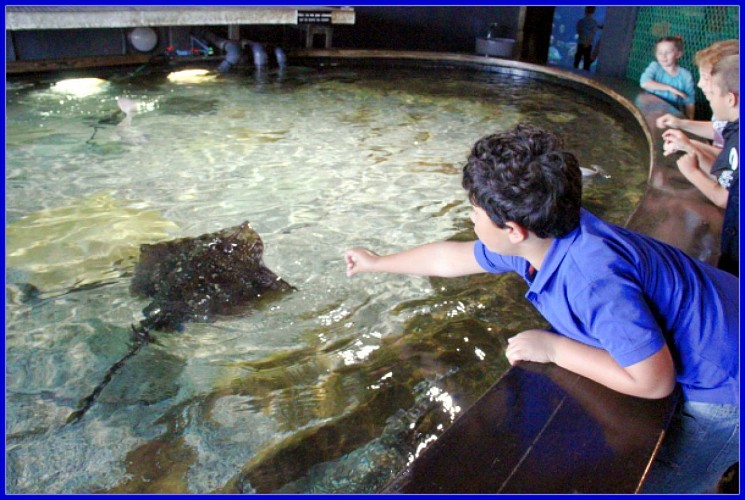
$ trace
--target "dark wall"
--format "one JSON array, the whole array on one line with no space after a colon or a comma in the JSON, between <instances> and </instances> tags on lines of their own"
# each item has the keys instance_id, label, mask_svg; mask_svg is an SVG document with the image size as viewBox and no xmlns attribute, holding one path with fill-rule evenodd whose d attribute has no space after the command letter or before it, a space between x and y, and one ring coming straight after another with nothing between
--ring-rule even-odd
<instances>
[{"instance_id":1,"label":"dark wall","mask_svg":"<svg viewBox=\"0 0 745 500\"><path fill-rule=\"evenodd\" d=\"M498 37L517 39L513 58L540 64L546 64L553 20L554 7L485 6L417 7L378 6L374 7L355 7L355 25L334 25L333 47L346 49L417 50L475 54L475 38L485 36L492 22L498 24ZM78 30L46 30L6 32L6 61L123 54L136 52L126 41L127 29L82 29ZM608 7L596 74L624 78L638 7ZM302 47L305 40L302 30L294 26L242 26L240 32L241 38L278 45L288 49ZM190 27L156 28L159 33L159 45L152 53L161 53L169 42L179 45L178 49L187 49ZM227 37L227 26L212 26L208 28L223 37ZM524 15L523 30L520 34L520 15Z\"/></svg>"},{"instance_id":2,"label":"dark wall","mask_svg":"<svg viewBox=\"0 0 745 500\"><path fill-rule=\"evenodd\" d=\"M124 29L70 29L68 30L49 30L17 31L12 34L16 57L20 60L29 60L66 58L86 56L117 55L123 53L123 47L126 47L126 34Z\"/></svg>"},{"instance_id":3,"label":"dark wall","mask_svg":"<svg viewBox=\"0 0 745 500\"><path fill-rule=\"evenodd\" d=\"M519 57L521 61L538 64L544 64L547 62L551 36L555 7L526 7L525 14L523 32L523 40L521 53Z\"/></svg>"},{"instance_id":4,"label":"dark wall","mask_svg":"<svg viewBox=\"0 0 745 500\"><path fill-rule=\"evenodd\" d=\"M626 71L633 40L638 7L607 7L602 37L602 44L599 51L596 73L600 75L622 79L626 79Z\"/></svg>"},{"instance_id":5,"label":"dark wall","mask_svg":"<svg viewBox=\"0 0 745 500\"><path fill-rule=\"evenodd\" d=\"M11 32L6 31L6 61L30 61L34 60L119 55L137 53L127 38L132 28L97 28L93 29L24 30ZM153 49L152 54L164 52L168 42L168 28L154 28L158 36L158 45ZM185 27L187 36L186 40L188 45L188 32L190 28Z\"/></svg>"},{"instance_id":6,"label":"dark wall","mask_svg":"<svg viewBox=\"0 0 745 500\"><path fill-rule=\"evenodd\" d=\"M475 53L475 38L485 36L492 22L498 24L497 36L516 39L519 33L520 6L499 7L395 7L355 7L355 25L334 25L333 47L353 49L413 50ZM20 60L49 59L64 57L122 54L132 52L131 47L127 47L126 34L129 30L119 29L82 29L78 30L51 30L21 31L13 33L10 55ZM285 45L289 48L302 46L304 39L301 31L295 27L283 26L242 26L240 35L256 41ZM211 26L212 31L224 31L223 27Z\"/></svg>"},{"instance_id":7,"label":"dark wall","mask_svg":"<svg viewBox=\"0 0 745 500\"><path fill-rule=\"evenodd\" d=\"M485 36L491 23L498 23L499 27L498 36L506 38L517 38L520 7L355 7L355 24L351 26L339 26L334 28L333 47L353 49L418 50L475 53L475 38Z\"/></svg>"},{"instance_id":8,"label":"dark wall","mask_svg":"<svg viewBox=\"0 0 745 500\"><path fill-rule=\"evenodd\" d=\"M13 41L13 37L11 32L6 30L6 61L13 61L17 60L15 48Z\"/></svg>"}]
</instances>

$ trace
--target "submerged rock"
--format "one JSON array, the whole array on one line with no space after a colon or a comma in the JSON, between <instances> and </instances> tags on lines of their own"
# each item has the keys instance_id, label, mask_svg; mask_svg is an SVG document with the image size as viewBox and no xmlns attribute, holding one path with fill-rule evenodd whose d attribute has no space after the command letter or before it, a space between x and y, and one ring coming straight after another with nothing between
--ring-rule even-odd
<instances>
[{"instance_id":1,"label":"submerged rock","mask_svg":"<svg viewBox=\"0 0 745 500\"><path fill-rule=\"evenodd\" d=\"M183 115L192 116L217 113L220 102L218 99L214 99L198 97L178 96L174 96L166 99L159 103L158 107L163 114L172 115Z\"/></svg>"}]
</instances>

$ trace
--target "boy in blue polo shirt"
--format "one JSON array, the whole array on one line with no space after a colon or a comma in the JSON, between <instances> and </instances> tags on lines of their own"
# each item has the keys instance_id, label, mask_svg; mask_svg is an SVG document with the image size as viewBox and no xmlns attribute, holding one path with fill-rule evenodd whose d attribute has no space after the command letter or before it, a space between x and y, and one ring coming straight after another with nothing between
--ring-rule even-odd
<instances>
[{"instance_id":1,"label":"boy in blue polo shirt","mask_svg":"<svg viewBox=\"0 0 745 500\"><path fill-rule=\"evenodd\" d=\"M450 277L486 272L495 273L518 272L530 286L525 297L546 317L554 331L528 330L509 338L506 355L511 365L521 361L552 362L624 394L653 399L666 397L680 383L684 397L645 485L645 492L703 492L712 490L720 477L739 457L738 281L734 276L691 258L676 248L624 228L604 222L581 207L582 180L578 162L572 154L563 150L558 136L530 125L518 125L514 130L481 138L473 147L463 172L463 184L472 205L471 217L478 240L467 242L448 241L432 243L384 256L359 247L345 251L348 277L363 272L385 272Z\"/></svg>"}]
</instances>

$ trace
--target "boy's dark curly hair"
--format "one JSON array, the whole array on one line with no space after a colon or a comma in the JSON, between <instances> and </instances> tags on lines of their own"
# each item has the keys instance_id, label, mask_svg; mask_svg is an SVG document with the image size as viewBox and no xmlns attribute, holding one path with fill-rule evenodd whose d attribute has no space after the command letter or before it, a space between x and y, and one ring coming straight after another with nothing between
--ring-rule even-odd
<instances>
[{"instance_id":1,"label":"boy's dark curly hair","mask_svg":"<svg viewBox=\"0 0 745 500\"><path fill-rule=\"evenodd\" d=\"M483 209L498 227L505 228L507 222L515 222L536 234L539 238L563 237L579 225L582 189L582 178L577 159L573 154L562 150L563 145L561 139L553 133L532 125L519 124L512 130L485 136L475 143L464 167L462 184L472 204Z\"/></svg>"}]
</instances>

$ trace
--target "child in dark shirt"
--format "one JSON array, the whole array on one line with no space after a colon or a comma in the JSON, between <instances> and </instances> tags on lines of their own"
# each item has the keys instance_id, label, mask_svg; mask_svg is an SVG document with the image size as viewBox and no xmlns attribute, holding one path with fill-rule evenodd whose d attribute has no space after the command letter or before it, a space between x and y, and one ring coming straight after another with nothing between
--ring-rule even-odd
<instances>
[{"instance_id":1,"label":"child in dark shirt","mask_svg":"<svg viewBox=\"0 0 745 500\"><path fill-rule=\"evenodd\" d=\"M714 204L726 210L721 243L721 256L719 267L738 276L739 256L738 234L739 230L739 106L739 55L730 55L722 58L712 67L711 88L707 96L714 115L727 122L722 134L724 138L724 146L712 165L708 165L701 155L697 155L695 150L688 151L683 143L672 130L663 133L667 150L686 151L677 161L677 165L683 175L703 193Z\"/></svg>"}]
</instances>

